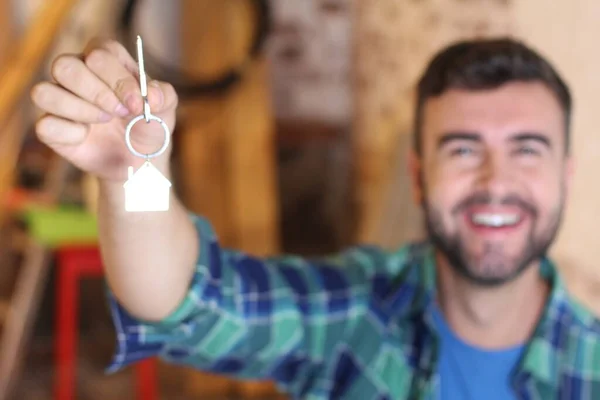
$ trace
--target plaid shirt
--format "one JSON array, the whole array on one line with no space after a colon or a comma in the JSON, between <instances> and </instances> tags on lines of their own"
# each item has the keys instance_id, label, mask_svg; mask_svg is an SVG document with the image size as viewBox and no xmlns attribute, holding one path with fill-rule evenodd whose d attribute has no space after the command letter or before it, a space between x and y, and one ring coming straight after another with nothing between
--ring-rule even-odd
<instances>
[{"instance_id":1,"label":"plaid shirt","mask_svg":"<svg viewBox=\"0 0 600 400\"><path fill-rule=\"evenodd\" d=\"M390 253L374 247L360 246L349 249L333 257L314 260L289 256L261 259L221 248L208 222L200 217L192 215L201 237L201 251L194 278L186 298L174 313L160 323L145 323L129 315L109 291L110 305L117 332L118 348L109 373L144 358L158 356L167 361L241 379L271 379L293 398L312 399L436 399L439 388L437 367L439 341L431 316L435 290L435 270L433 249L428 243L412 244ZM514 374L513 383L516 397L523 399L600 399L600 322L590 313L569 298L557 271L548 259L541 263L541 273L551 282L552 290L544 313Z\"/></svg>"}]
</instances>

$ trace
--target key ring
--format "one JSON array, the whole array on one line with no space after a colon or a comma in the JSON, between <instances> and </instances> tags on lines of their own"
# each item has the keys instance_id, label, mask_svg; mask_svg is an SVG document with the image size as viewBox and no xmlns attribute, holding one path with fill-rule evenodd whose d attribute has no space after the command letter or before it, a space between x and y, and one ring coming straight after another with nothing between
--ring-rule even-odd
<instances>
[{"instance_id":1,"label":"key ring","mask_svg":"<svg viewBox=\"0 0 600 400\"><path fill-rule=\"evenodd\" d=\"M129 151L136 156L144 158L147 160L158 156L164 153L170 144L170 130L164 121L151 113L147 95L147 79L144 65L142 39L138 34L137 39L137 53L139 68L141 94L144 102L143 113L131 120L126 127L125 137L126 145ZM146 154L141 153L134 149L131 143L131 131L134 125L143 119L147 123L154 121L159 123L163 129L164 133L164 141L162 147L155 152L154 153Z\"/></svg>"},{"instance_id":2,"label":"key ring","mask_svg":"<svg viewBox=\"0 0 600 400\"><path fill-rule=\"evenodd\" d=\"M148 159L159 156L165 152L168 147L170 143L170 132L168 127L164 121L160 118L152 114L148 113L147 115L141 114L136 117L130 121L126 128L125 139L128 150L133 154L139 157L143 158ZM152 121L158 122L164 130L164 142L161 148L154 153L146 154L141 153L134 149L131 143L131 131L134 125L138 122L145 119L148 124L151 120Z\"/></svg>"},{"instance_id":3,"label":"key ring","mask_svg":"<svg viewBox=\"0 0 600 400\"><path fill-rule=\"evenodd\" d=\"M141 38L138 34L137 41L137 48L138 56L140 89L144 105L142 113L131 120L126 127L125 140L128 150L136 156L146 159L145 163L135 171L132 165L127 168L127 180L124 184L125 210L129 212L150 212L167 211L169 208L171 183L148 159L161 155L167 148L170 142L170 132L166 123L160 118L151 113L147 95L147 80L144 68L142 42ZM152 121L159 123L164 130L164 142L160 149L153 153L143 154L134 149L131 143L131 132L134 125L143 120L148 124Z\"/></svg>"}]
</instances>

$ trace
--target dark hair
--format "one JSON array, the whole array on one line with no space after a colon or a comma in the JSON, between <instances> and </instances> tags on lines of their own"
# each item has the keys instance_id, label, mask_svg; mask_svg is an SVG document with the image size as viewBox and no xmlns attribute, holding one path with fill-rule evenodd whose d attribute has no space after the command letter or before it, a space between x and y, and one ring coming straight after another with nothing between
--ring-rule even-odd
<instances>
[{"instance_id":1,"label":"dark hair","mask_svg":"<svg viewBox=\"0 0 600 400\"><path fill-rule=\"evenodd\" d=\"M415 118L413 145L417 154L421 156L422 148L422 129L424 105L428 98L440 95L450 89L456 88L473 90L492 89L513 81L538 81L544 83L556 96L564 112L565 120L565 153L569 152L570 132L570 124L572 101L569 89L556 71L546 59L524 44L509 38L499 38L495 39L478 39L461 41L453 44L437 53L430 62L419 82Z\"/></svg>"}]
</instances>

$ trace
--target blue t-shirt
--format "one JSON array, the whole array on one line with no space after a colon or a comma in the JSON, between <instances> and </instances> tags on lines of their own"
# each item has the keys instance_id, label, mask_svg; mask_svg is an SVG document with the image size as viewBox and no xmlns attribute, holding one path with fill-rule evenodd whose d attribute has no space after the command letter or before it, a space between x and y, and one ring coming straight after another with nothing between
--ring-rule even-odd
<instances>
[{"instance_id":1,"label":"blue t-shirt","mask_svg":"<svg viewBox=\"0 0 600 400\"><path fill-rule=\"evenodd\" d=\"M456 336L451 330L440 311L436 308L434 312L434 321L439 332L441 340L441 351L438 371L440 380L438 400L511 400L516 398L510 385L509 377L521 357L524 346L520 346L504 350L492 351L474 347L466 343Z\"/></svg>"}]
</instances>

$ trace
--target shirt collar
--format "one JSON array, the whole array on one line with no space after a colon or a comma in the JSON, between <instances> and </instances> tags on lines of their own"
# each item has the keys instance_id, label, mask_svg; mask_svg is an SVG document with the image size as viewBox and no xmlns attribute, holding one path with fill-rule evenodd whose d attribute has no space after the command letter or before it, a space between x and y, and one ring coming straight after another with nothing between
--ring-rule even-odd
<instances>
[{"instance_id":1,"label":"shirt collar","mask_svg":"<svg viewBox=\"0 0 600 400\"><path fill-rule=\"evenodd\" d=\"M598 321L592 313L570 296L558 269L550 259L543 258L539 272L551 282L551 290L543 313L531 339L521 363L516 373L516 380L521 376L529 376L553 389L559 388L563 366L569 364L573 366L572 360L566 360L566 350L573 344L573 340L580 342L588 334L585 332L600 332Z\"/></svg>"},{"instance_id":2,"label":"shirt collar","mask_svg":"<svg viewBox=\"0 0 600 400\"><path fill-rule=\"evenodd\" d=\"M580 330L594 329L600 333L599 323L592 313L570 298L559 271L549 258L545 257L540 262L540 272L549 282L551 287L544 311L527 346L521 362L516 371L516 380L523 379L529 376L538 381L553 388L559 385L562 360L565 341L569 339L574 330ZM418 314L424 316L429 312L435 298L436 288L436 266L434 246L428 243L424 243L413 246L413 261L415 265L408 269L410 274L417 274L421 290L415 293L413 299L401 312L402 317L412 317Z\"/></svg>"}]
</instances>

